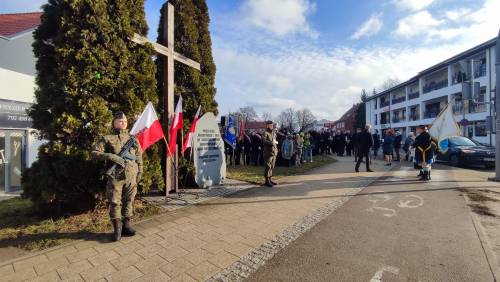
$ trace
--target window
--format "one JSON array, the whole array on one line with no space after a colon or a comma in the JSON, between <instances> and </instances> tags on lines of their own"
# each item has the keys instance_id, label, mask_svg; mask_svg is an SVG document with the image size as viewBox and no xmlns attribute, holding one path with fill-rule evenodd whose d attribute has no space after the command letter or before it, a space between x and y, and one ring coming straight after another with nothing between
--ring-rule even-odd
<instances>
[{"instance_id":1,"label":"window","mask_svg":"<svg viewBox=\"0 0 500 282\"><path fill-rule=\"evenodd\" d=\"M486 125L485 121L477 121L479 122L475 122L475 136L478 137L483 137L487 136Z\"/></svg>"}]
</instances>

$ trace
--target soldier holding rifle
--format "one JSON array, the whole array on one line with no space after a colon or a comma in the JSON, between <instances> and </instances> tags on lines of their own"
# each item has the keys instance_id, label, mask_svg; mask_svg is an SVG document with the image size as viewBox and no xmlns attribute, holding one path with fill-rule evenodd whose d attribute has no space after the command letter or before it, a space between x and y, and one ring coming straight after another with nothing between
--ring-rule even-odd
<instances>
[{"instance_id":1,"label":"soldier holding rifle","mask_svg":"<svg viewBox=\"0 0 500 282\"><path fill-rule=\"evenodd\" d=\"M127 127L127 119L124 113L120 111L115 114L113 120L113 133L105 136L98 141L92 153L95 158L99 158L105 160L110 168L106 173L108 179L106 187L106 196L110 206L109 214L113 225L114 231L112 237L114 241L120 240L122 235L127 236L134 236L136 232L130 225L130 220L133 214L133 203L137 190L137 185L140 181L143 170L142 153L140 146L135 137L129 134Z\"/></svg>"}]
</instances>

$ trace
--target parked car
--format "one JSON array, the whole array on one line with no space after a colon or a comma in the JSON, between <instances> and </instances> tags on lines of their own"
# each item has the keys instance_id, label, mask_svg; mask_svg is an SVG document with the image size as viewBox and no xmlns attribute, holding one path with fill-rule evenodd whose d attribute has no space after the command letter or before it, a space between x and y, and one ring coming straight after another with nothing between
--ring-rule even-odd
<instances>
[{"instance_id":1,"label":"parked car","mask_svg":"<svg viewBox=\"0 0 500 282\"><path fill-rule=\"evenodd\" d=\"M490 168L495 166L495 151L494 147L487 146L481 145L468 138L464 137L452 137L448 139L448 151L444 154L440 153L436 156L438 160L448 162L450 165L455 166L469 165L474 166L483 166Z\"/></svg>"}]
</instances>

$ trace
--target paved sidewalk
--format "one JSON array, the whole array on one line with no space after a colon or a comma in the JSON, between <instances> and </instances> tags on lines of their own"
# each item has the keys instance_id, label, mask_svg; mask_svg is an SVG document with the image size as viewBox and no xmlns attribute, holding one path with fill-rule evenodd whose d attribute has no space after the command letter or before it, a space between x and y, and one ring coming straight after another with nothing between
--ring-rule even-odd
<instances>
[{"instance_id":1,"label":"paved sidewalk","mask_svg":"<svg viewBox=\"0 0 500 282\"><path fill-rule=\"evenodd\" d=\"M286 238L295 238L310 227L311 223L303 219L319 219L315 212L320 211L332 203L343 203L348 195L353 195L377 177L382 176L386 168L375 162L373 166L377 173L353 173L353 163L351 158L341 158L339 162L315 170L305 175L288 177L281 180L281 185L275 188L260 187L240 192L225 198L207 202L184 208L159 216L135 226L139 234L133 237L124 238L119 242L111 243L104 240L78 242L52 249L0 265L0 275L2 281L135 281L204 281L213 277L223 280L238 274L235 268L242 259L253 259L249 255L265 246L283 247L290 242L276 241L289 231L293 235ZM263 261L255 261L257 266ZM246 277L245 273L237 277Z\"/></svg>"}]
</instances>

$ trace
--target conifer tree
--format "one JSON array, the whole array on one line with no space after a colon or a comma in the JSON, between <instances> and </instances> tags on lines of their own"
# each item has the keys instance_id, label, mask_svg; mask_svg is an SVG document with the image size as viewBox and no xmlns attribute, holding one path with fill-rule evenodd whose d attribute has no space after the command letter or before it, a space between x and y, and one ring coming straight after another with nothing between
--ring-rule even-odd
<instances>
[{"instance_id":1,"label":"conifer tree","mask_svg":"<svg viewBox=\"0 0 500 282\"><path fill-rule=\"evenodd\" d=\"M34 33L34 49L37 73L36 81L39 88L35 91L36 101L28 114L33 118L33 127L37 129L40 138L48 142L39 149L39 158L23 175L24 196L29 197L37 203L55 205L59 207L74 207L75 203L84 204L89 208L104 191L106 181L98 176L103 172L103 164L90 159L90 151L95 141L102 135L110 132L112 113L121 110L127 115L131 126L148 101L152 101L156 106L158 100L155 76L156 68L152 58L154 51L151 45L142 46L134 43L128 39L134 32L144 35L148 32L144 11L144 0L50 0L43 7L43 14L41 23ZM146 190L153 185L160 188L164 185L160 164L159 147L153 146L144 156L145 169L142 186Z\"/></svg>"}]
</instances>

